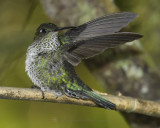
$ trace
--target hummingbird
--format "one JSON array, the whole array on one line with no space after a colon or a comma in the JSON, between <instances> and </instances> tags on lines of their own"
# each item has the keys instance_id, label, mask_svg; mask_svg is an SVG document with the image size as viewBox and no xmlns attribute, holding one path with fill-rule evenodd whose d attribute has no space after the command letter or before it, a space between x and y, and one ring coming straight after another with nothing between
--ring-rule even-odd
<instances>
[{"instance_id":1,"label":"hummingbird","mask_svg":"<svg viewBox=\"0 0 160 128\"><path fill-rule=\"evenodd\" d=\"M110 101L101 96L94 91L79 78L74 69L74 66L76 66L80 63L82 59L86 59L92 57L101 53L109 48L113 48L122 44L138 39L142 37L140 34L131 32L120 32L121 29L127 25L137 17L137 13L127 12L123 12L121 13L116 13L102 16L102 17L92 20L79 26L59 27L52 23L44 23L39 26L36 31L33 43L29 46L27 51L25 65L25 70L32 81L34 85L38 86L41 90L53 93L57 97L64 95L74 98L87 100L91 100L101 107L112 110L116 110L116 105ZM67 30L65 32L62 30Z\"/></svg>"}]
</instances>

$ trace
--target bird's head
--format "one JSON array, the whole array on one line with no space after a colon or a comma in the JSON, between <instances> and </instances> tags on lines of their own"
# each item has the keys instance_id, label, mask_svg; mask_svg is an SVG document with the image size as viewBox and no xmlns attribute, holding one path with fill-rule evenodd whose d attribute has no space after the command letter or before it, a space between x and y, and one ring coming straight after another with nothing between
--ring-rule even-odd
<instances>
[{"instance_id":1,"label":"bird's head","mask_svg":"<svg viewBox=\"0 0 160 128\"><path fill-rule=\"evenodd\" d=\"M52 23L44 23L40 25L37 29L35 35L34 40L40 39L41 38L48 34L48 33L53 32L53 33L58 31L58 27L54 24Z\"/></svg>"},{"instance_id":2,"label":"bird's head","mask_svg":"<svg viewBox=\"0 0 160 128\"><path fill-rule=\"evenodd\" d=\"M52 52L54 51L61 45L58 38L58 32L65 29L70 29L75 27L57 27L55 24L51 23L44 23L40 25L37 29L35 33L34 41L31 45L29 49L33 49L31 50L35 52L35 54L43 53Z\"/></svg>"}]
</instances>

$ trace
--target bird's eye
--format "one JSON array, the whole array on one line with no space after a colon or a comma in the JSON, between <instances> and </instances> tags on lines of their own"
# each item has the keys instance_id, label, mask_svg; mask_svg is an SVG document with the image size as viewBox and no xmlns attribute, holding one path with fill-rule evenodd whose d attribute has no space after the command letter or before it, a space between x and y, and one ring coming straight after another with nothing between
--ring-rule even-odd
<instances>
[{"instance_id":1,"label":"bird's eye","mask_svg":"<svg viewBox=\"0 0 160 128\"><path fill-rule=\"evenodd\" d=\"M40 33L47 33L46 29L40 29Z\"/></svg>"}]
</instances>

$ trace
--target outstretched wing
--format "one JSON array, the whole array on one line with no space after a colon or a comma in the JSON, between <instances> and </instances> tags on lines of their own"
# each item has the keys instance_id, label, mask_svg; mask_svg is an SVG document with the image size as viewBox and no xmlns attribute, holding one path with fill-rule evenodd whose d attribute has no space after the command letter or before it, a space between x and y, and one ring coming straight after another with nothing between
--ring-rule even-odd
<instances>
[{"instance_id":1,"label":"outstretched wing","mask_svg":"<svg viewBox=\"0 0 160 128\"><path fill-rule=\"evenodd\" d=\"M126 26L126 25L137 17L137 14L129 12L124 12L122 13L117 13L109 15L104 16L86 23L70 30L60 37L61 39L65 39L65 37L69 37L67 39L69 40L70 44L66 44L69 45L64 54L64 58L70 63L75 66L79 64L81 60L81 59L85 59L91 57L100 53L106 49L108 48L112 48L120 44L134 40L142 37L141 35L134 33L125 32L127 33L119 32L118 31L122 28ZM117 32L119 33L114 33Z\"/></svg>"},{"instance_id":2,"label":"outstretched wing","mask_svg":"<svg viewBox=\"0 0 160 128\"><path fill-rule=\"evenodd\" d=\"M116 33L108 35L100 36L91 38L88 40L83 41L79 41L76 45L73 45L70 49L65 52L64 57L68 62L75 66L79 64L81 60L82 59L86 59L90 57L94 56L102 52L108 48L112 48L118 45L135 40L142 37L143 36L136 33L126 32L118 32L120 33Z\"/></svg>"},{"instance_id":3,"label":"outstretched wing","mask_svg":"<svg viewBox=\"0 0 160 128\"><path fill-rule=\"evenodd\" d=\"M73 42L82 41L80 40L85 40L92 37L106 35L111 34L115 32L117 32L124 27L128 25L128 23L134 20L138 15L136 13L128 12L124 12L120 13L116 13L104 16L93 20L79 26L75 28L70 30L63 35L67 36L65 35L69 36L70 40Z\"/></svg>"}]
</instances>

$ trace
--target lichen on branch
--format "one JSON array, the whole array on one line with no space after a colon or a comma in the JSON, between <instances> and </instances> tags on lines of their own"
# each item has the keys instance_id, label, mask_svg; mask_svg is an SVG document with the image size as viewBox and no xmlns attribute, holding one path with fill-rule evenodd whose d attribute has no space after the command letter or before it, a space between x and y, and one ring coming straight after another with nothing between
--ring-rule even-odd
<instances>
[{"instance_id":1,"label":"lichen on branch","mask_svg":"<svg viewBox=\"0 0 160 128\"><path fill-rule=\"evenodd\" d=\"M0 99L4 99L21 100L28 100L32 101L49 102L57 103L72 104L86 106L99 107L101 106L97 106L93 101L87 100L77 99L68 97L64 95L63 95L59 97L58 98L51 93L47 92L44 92L45 97L43 100L42 96L42 92L40 90L36 89L25 88L7 87L0 87ZM106 98L108 100L116 104L116 110L119 111L132 112L147 115L151 116L160 117L160 103L158 102L149 101L145 100L137 99L129 97L121 96L117 96L109 95L105 93L97 92L99 94Z\"/></svg>"}]
</instances>

